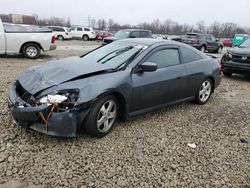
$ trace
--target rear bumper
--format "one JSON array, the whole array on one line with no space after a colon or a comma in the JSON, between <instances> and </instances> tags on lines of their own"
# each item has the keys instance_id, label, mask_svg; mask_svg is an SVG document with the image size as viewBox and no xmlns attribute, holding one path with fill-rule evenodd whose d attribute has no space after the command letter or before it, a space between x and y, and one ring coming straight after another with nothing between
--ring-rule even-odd
<instances>
[{"instance_id":1,"label":"rear bumper","mask_svg":"<svg viewBox=\"0 0 250 188\"><path fill-rule=\"evenodd\" d=\"M242 63L231 61L224 61L226 62L222 62L222 71L225 71L233 73L245 74L249 74L250 76L250 63Z\"/></svg>"},{"instance_id":2,"label":"rear bumper","mask_svg":"<svg viewBox=\"0 0 250 188\"><path fill-rule=\"evenodd\" d=\"M86 117L89 111L88 109L62 112L53 112L51 116L48 120L47 126L40 116L41 112L45 117L48 113L48 106L44 105L33 107L29 104L22 100L17 94L15 84L13 84L9 90L8 105L12 115L17 124L25 128L34 130L41 133L47 134L52 136L65 137L71 138L76 137L77 133L80 128L83 121Z\"/></svg>"}]
</instances>

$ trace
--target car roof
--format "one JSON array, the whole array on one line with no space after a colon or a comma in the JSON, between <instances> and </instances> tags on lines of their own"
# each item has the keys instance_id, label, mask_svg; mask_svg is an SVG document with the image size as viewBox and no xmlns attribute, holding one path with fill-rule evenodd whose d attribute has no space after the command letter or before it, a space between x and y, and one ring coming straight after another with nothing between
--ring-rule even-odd
<instances>
[{"instance_id":1,"label":"car roof","mask_svg":"<svg viewBox=\"0 0 250 188\"><path fill-rule=\"evenodd\" d=\"M130 31L143 31L152 32L150 30L140 29L123 29L121 30Z\"/></svg>"},{"instance_id":2,"label":"car roof","mask_svg":"<svg viewBox=\"0 0 250 188\"><path fill-rule=\"evenodd\" d=\"M183 45L183 43L178 42L170 40L159 39L149 38L130 38L126 39L122 39L117 41L123 42L127 42L140 44L149 46L155 44L160 43L162 44Z\"/></svg>"},{"instance_id":3,"label":"car roof","mask_svg":"<svg viewBox=\"0 0 250 188\"><path fill-rule=\"evenodd\" d=\"M208 35L210 34L198 33L188 33L185 35Z\"/></svg>"}]
</instances>

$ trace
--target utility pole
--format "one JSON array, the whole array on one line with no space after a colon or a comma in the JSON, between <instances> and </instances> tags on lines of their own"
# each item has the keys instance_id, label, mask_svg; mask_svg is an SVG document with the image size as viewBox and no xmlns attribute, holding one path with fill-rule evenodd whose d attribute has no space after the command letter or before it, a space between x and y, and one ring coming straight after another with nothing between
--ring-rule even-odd
<instances>
[{"instance_id":1,"label":"utility pole","mask_svg":"<svg viewBox=\"0 0 250 188\"><path fill-rule=\"evenodd\" d=\"M90 15L88 15L88 24L89 28L91 23L90 22Z\"/></svg>"}]
</instances>

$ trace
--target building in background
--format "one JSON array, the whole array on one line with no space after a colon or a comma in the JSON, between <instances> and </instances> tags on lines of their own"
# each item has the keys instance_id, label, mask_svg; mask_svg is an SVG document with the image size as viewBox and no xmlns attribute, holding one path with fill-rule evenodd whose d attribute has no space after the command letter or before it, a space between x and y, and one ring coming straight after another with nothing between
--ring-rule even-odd
<instances>
[{"instance_id":1,"label":"building in background","mask_svg":"<svg viewBox=\"0 0 250 188\"><path fill-rule=\"evenodd\" d=\"M6 15L4 14L0 14L0 17L3 22L18 24L27 24L32 25L36 24L36 20L34 16L23 15L17 14L10 14Z\"/></svg>"}]
</instances>

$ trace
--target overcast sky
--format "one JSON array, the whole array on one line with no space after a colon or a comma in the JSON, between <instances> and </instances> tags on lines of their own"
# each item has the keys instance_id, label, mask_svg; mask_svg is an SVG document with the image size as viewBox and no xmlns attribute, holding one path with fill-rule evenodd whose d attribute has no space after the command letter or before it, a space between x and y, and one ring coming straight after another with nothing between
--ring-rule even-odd
<instances>
[{"instance_id":1,"label":"overcast sky","mask_svg":"<svg viewBox=\"0 0 250 188\"><path fill-rule=\"evenodd\" d=\"M71 19L72 24L88 24L88 15L92 18L103 18L107 19L111 18L116 22L123 24L137 24L143 22L148 22L158 18L162 21L169 19L182 23L195 24L197 21L204 20L206 25L208 25L215 21L222 22L234 22L241 26L245 26L250 27L250 0L150 0L105 0L107 1L99 0L24 0L0 0L0 14L17 13L30 15L34 13L38 14L40 17L45 18L53 16L67 18Z\"/></svg>"}]
</instances>

